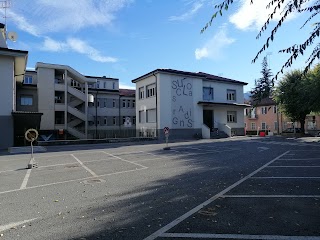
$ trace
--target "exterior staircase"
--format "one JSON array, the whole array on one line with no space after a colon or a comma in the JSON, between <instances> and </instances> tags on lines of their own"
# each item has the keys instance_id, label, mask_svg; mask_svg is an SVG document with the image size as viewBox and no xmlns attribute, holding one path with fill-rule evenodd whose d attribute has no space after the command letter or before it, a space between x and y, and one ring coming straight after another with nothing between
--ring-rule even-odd
<instances>
[{"instance_id":1,"label":"exterior staircase","mask_svg":"<svg viewBox=\"0 0 320 240\"><path fill-rule=\"evenodd\" d=\"M213 139L229 138L229 136L223 131L218 130L218 128L214 128L212 132L210 132L210 138Z\"/></svg>"},{"instance_id":2,"label":"exterior staircase","mask_svg":"<svg viewBox=\"0 0 320 240\"><path fill-rule=\"evenodd\" d=\"M86 135L82 132L81 132L75 128L68 126L68 132L72 135L80 139L85 139L86 137Z\"/></svg>"}]
</instances>

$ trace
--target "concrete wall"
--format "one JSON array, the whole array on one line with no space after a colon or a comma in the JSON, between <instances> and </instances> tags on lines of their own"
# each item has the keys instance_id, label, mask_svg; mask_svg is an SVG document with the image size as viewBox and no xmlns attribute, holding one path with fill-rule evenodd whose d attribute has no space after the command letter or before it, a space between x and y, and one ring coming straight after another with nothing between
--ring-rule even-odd
<instances>
[{"instance_id":1,"label":"concrete wall","mask_svg":"<svg viewBox=\"0 0 320 240\"><path fill-rule=\"evenodd\" d=\"M9 147L12 147L14 143L14 131L13 122L13 118L10 114L10 116L0 116L0 130L1 134L0 141L0 149L5 149Z\"/></svg>"},{"instance_id":2,"label":"concrete wall","mask_svg":"<svg viewBox=\"0 0 320 240\"><path fill-rule=\"evenodd\" d=\"M145 122L139 123L139 111L142 111L144 115L144 121L146 118L146 111L150 109L156 109L156 97L154 96L147 98L146 86L152 84L156 82L156 80L155 76L151 76L141 81L137 82L136 87L136 116L137 122L136 126L137 130L142 129L140 128L156 129L156 123L147 123ZM144 88L144 97L143 99L139 99L139 90L140 86ZM159 89L158 91L158 97L159 95ZM159 108L158 110L158 115L159 113ZM159 73L157 76L159 77ZM158 80L159 83L159 79Z\"/></svg>"},{"instance_id":3,"label":"concrete wall","mask_svg":"<svg viewBox=\"0 0 320 240\"><path fill-rule=\"evenodd\" d=\"M50 130L54 129L54 116L55 112L54 103L55 105L54 98L55 94L54 83L55 71L54 69L46 68L40 68L40 67L37 69L38 77L42 81L38 81L38 96L39 100L38 105L38 111L42 113L43 113L43 115L41 121L41 127L40 125L41 130Z\"/></svg>"},{"instance_id":4,"label":"concrete wall","mask_svg":"<svg viewBox=\"0 0 320 240\"><path fill-rule=\"evenodd\" d=\"M24 87L24 88L17 89L17 93L16 110L18 111L37 112L38 112L38 97L37 88L28 88ZM33 104L29 106L30 105L21 105L21 98L23 95L32 96L33 102Z\"/></svg>"},{"instance_id":5,"label":"concrete wall","mask_svg":"<svg viewBox=\"0 0 320 240\"><path fill-rule=\"evenodd\" d=\"M0 93L0 101L1 105L0 110L0 130L1 134L0 141L0 149L4 149L13 146L14 142L13 118L11 114L14 109L15 111L15 91L14 68L14 58L9 56L0 56L0 80L1 84Z\"/></svg>"},{"instance_id":6,"label":"concrete wall","mask_svg":"<svg viewBox=\"0 0 320 240\"><path fill-rule=\"evenodd\" d=\"M0 80L1 84L0 93L0 100L1 104L0 111L0 116L11 116L11 112L16 109L15 108L15 90L14 69L14 58L9 56L0 56Z\"/></svg>"},{"instance_id":7,"label":"concrete wall","mask_svg":"<svg viewBox=\"0 0 320 240\"><path fill-rule=\"evenodd\" d=\"M244 102L243 85L237 84L230 84L218 82L208 81L203 81L203 86L206 87L212 87L214 91L214 97L213 102L218 102L231 103L233 102L242 103ZM235 90L236 92L236 101L228 101L227 98L227 90ZM202 94L202 90L201 88L201 92Z\"/></svg>"}]
</instances>

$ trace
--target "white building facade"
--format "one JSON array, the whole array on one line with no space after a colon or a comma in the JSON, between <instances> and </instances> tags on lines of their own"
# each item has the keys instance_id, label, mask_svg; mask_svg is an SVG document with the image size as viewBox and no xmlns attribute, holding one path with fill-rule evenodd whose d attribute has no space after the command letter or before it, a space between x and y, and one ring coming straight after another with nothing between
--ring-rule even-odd
<instances>
[{"instance_id":1,"label":"white building facade","mask_svg":"<svg viewBox=\"0 0 320 240\"><path fill-rule=\"evenodd\" d=\"M163 127L170 127L170 138L191 138L197 136L201 136L209 139L212 133L223 132L228 136L239 135L244 135L244 118L243 114L244 108L248 105L244 104L243 87L246 83L209 74L181 71L169 69L157 69L131 81L136 84L136 104L137 128L142 136L163 136Z\"/></svg>"}]
</instances>

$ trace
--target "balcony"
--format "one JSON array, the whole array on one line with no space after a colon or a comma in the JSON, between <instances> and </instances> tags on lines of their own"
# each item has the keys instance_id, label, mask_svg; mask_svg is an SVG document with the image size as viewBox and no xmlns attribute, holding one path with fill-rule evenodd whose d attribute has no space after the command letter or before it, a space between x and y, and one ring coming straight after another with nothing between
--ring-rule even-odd
<instances>
[{"instance_id":1,"label":"balcony","mask_svg":"<svg viewBox=\"0 0 320 240\"><path fill-rule=\"evenodd\" d=\"M253 120L258 119L258 115L253 113L246 115L247 118Z\"/></svg>"}]
</instances>

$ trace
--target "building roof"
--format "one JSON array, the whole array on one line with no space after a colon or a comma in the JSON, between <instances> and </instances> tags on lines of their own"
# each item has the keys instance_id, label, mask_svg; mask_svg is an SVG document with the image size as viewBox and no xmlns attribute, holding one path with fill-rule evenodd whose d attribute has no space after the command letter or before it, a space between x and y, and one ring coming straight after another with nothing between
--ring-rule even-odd
<instances>
[{"instance_id":1,"label":"building roof","mask_svg":"<svg viewBox=\"0 0 320 240\"><path fill-rule=\"evenodd\" d=\"M24 77L27 61L28 55L28 51L17 50L13 49L4 48L0 47L0 55L14 57L14 73L15 81L20 82L22 82Z\"/></svg>"},{"instance_id":2,"label":"building roof","mask_svg":"<svg viewBox=\"0 0 320 240\"><path fill-rule=\"evenodd\" d=\"M165 73L170 74L181 75L186 76L199 78L211 81L222 82L224 82L236 84L247 85L248 83L243 82L231 79L218 76L202 72L193 72L183 71L171 69L157 69L155 70L150 72L131 81L134 83L135 83L154 74L159 73Z\"/></svg>"},{"instance_id":3,"label":"building roof","mask_svg":"<svg viewBox=\"0 0 320 240\"><path fill-rule=\"evenodd\" d=\"M112 78L104 76L100 77L102 76L86 76L84 77L91 78L100 79L111 80L115 80L119 81L119 79L117 78Z\"/></svg>"},{"instance_id":4,"label":"building roof","mask_svg":"<svg viewBox=\"0 0 320 240\"><path fill-rule=\"evenodd\" d=\"M256 105L254 101L251 101L250 103L251 105L260 106L265 106L276 105L276 102L271 98L273 97L266 97L268 98L264 98L259 102L256 103Z\"/></svg>"},{"instance_id":5,"label":"building roof","mask_svg":"<svg viewBox=\"0 0 320 240\"><path fill-rule=\"evenodd\" d=\"M131 89L119 89L119 94L122 96L135 96L135 90Z\"/></svg>"}]
</instances>

